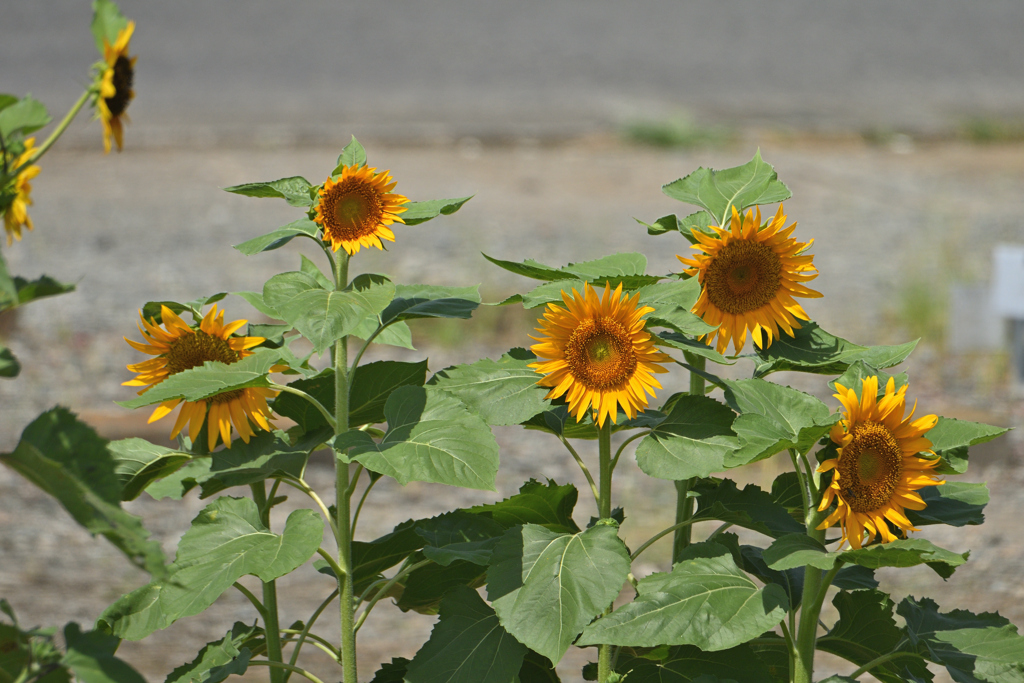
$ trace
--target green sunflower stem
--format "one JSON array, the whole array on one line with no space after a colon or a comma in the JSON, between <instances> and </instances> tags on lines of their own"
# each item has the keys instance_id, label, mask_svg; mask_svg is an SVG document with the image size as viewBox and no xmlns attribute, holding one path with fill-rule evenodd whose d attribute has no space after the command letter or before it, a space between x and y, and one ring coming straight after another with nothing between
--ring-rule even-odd
<instances>
[{"instance_id":1,"label":"green sunflower stem","mask_svg":"<svg viewBox=\"0 0 1024 683\"><path fill-rule=\"evenodd\" d=\"M805 567L804 581L799 619L795 635L795 650L793 657L795 669L792 673L792 682L797 683L813 683L814 661L819 618L824 595L840 567L839 563L826 575L822 570L809 565ZM807 535L822 544L825 540L825 529L817 529L825 515L817 510L818 501L811 497L805 497L805 521ZM808 479L817 479L816 473L808 472Z\"/></svg>"},{"instance_id":2,"label":"green sunflower stem","mask_svg":"<svg viewBox=\"0 0 1024 683\"><path fill-rule=\"evenodd\" d=\"M336 539L338 547L338 565L342 571L338 578L340 623L341 637L340 647L343 671L343 683L358 683L357 672L354 618L354 602L352 572L352 545L350 473L346 455L340 451L335 451L336 475ZM347 337L343 337L334 344L333 359L335 382L335 434L340 435L349 429L349 383L347 361ZM340 291L347 287L349 258L347 253L341 252L334 262L335 290Z\"/></svg>"},{"instance_id":3,"label":"green sunflower stem","mask_svg":"<svg viewBox=\"0 0 1024 683\"><path fill-rule=\"evenodd\" d=\"M688 495L696 482L695 478L686 480L675 481L677 495L676 510L676 524L681 526L675 531L673 541L672 564L680 561L682 553L690 544L692 540L692 525L684 524L693 517L695 503L694 499ZM705 382L703 377L696 372L690 371L689 395L701 396L705 395ZM685 359L690 366L702 372L706 366L705 358L684 351Z\"/></svg>"},{"instance_id":4,"label":"green sunflower stem","mask_svg":"<svg viewBox=\"0 0 1024 683\"><path fill-rule=\"evenodd\" d=\"M263 616L268 660L275 662L284 662L281 640L277 600L276 581L262 582L262 603L264 607ZM270 522L270 508L268 504L264 481L250 485L254 500L260 513L261 521L269 530ZM271 683L284 683L287 671L276 667L270 669L270 677Z\"/></svg>"},{"instance_id":5,"label":"green sunflower stem","mask_svg":"<svg viewBox=\"0 0 1024 683\"><path fill-rule=\"evenodd\" d=\"M55 129L41 146L35 149L32 155L20 168L15 170L15 173L39 160L60 137L68 127L88 100L91 94L95 92L94 87L90 86L82 94Z\"/></svg>"},{"instance_id":6,"label":"green sunflower stem","mask_svg":"<svg viewBox=\"0 0 1024 683\"><path fill-rule=\"evenodd\" d=\"M599 427L599 485L598 516L601 521L611 519L611 489L613 466L611 444L611 419L606 419L605 423ZM611 677L613 645L599 645L598 668L598 683L606 683ZM607 616L611 611L613 606L609 605L603 614Z\"/></svg>"}]
</instances>

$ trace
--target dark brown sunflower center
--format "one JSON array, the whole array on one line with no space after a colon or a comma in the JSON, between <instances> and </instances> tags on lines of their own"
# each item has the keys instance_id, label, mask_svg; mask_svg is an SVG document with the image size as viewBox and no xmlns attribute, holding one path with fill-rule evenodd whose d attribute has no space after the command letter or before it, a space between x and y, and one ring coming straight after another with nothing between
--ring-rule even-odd
<instances>
[{"instance_id":1,"label":"dark brown sunflower center","mask_svg":"<svg viewBox=\"0 0 1024 683\"><path fill-rule=\"evenodd\" d=\"M841 495L854 511L864 513L873 511L889 504L901 478L902 470L902 453L896 437L883 425L873 422L865 422L854 427L852 441L842 448L837 468L840 475Z\"/></svg>"},{"instance_id":2,"label":"dark brown sunflower center","mask_svg":"<svg viewBox=\"0 0 1024 683\"><path fill-rule=\"evenodd\" d=\"M357 239L374 233L384 215L380 194L370 185L358 178L348 178L330 189L321 197L321 210L325 223L325 233L333 238L348 241Z\"/></svg>"},{"instance_id":3,"label":"dark brown sunflower center","mask_svg":"<svg viewBox=\"0 0 1024 683\"><path fill-rule=\"evenodd\" d=\"M123 114L132 98L132 90L134 71L130 58L124 56L119 56L113 65L113 85L116 93L111 97L104 99L112 117L116 118Z\"/></svg>"},{"instance_id":4,"label":"dark brown sunflower center","mask_svg":"<svg viewBox=\"0 0 1024 683\"><path fill-rule=\"evenodd\" d=\"M239 354L228 345L227 341L215 336L210 335L201 330L196 330L194 334L186 334L171 343L169 350L166 355L167 361L168 375L172 375L185 370L201 366L208 361L216 361L227 364L232 364L240 360ZM219 403L232 400L241 394L243 390L235 390L213 396L207 401Z\"/></svg>"},{"instance_id":5,"label":"dark brown sunflower center","mask_svg":"<svg viewBox=\"0 0 1024 683\"><path fill-rule=\"evenodd\" d=\"M571 335L565 348L565 357L571 373L576 380L589 389L606 390L619 387L632 377L637 367L637 360L631 337L626 329L614 319L602 317L583 319Z\"/></svg>"},{"instance_id":6,"label":"dark brown sunflower center","mask_svg":"<svg viewBox=\"0 0 1024 683\"><path fill-rule=\"evenodd\" d=\"M742 314L759 308L769 303L776 295L781 285L782 264L779 258L769 246L750 240L733 240L724 246L714 258L707 269L705 286L709 300L719 309L729 314Z\"/></svg>"}]
</instances>

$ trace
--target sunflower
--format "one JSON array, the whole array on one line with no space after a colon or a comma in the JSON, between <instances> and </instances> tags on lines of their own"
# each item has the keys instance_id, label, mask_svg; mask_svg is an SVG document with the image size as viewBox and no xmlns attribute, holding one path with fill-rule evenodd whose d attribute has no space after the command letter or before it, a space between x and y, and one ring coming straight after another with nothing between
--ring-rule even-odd
<instances>
[{"instance_id":1,"label":"sunflower","mask_svg":"<svg viewBox=\"0 0 1024 683\"><path fill-rule=\"evenodd\" d=\"M24 152L9 166L14 169L22 168L8 188L4 188L4 194L14 195L10 204L4 211L4 224L8 247L12 244L13 240L21 240L21 231L23 226L28 230L33 230L33 224L26 208L33 203L30 197L31 185L29 181L37 176L40 171L40 167L36 165L25 165L31 157L34 151L34 138L27 138L25 142Z\"/></svg>"},{"instance_id":2,"label":"sunflower","mask_svg":"<svg viewBox=\"0 0 1024 683\"><path fill-rule=\"evenodd\" d=\"M718 328L703 338L710 344L717 334L717 351L724 353L731 339L737 354L742 350L748 329L757 347L768 348L774 337L780 337L780 328L790 336L801 327L797 319L810 320L794 297L822 297L819 293L800 284L817 277L811 254L802 254L814 242L800 243L789 237L797 223L782 229L786 219L781 204L774 218L762 227L760 210L748 211L744 217L733 206L730 231L712 225L717 237L698 231L692 233L699 243L692 248L704 251L691 258L676 257L690 267L686 272L699 277L702 292L691 311Z\"/></svg>"},{"instance_id":3,"label":"sunflower","mask_svg":"<svg viewBox=\"0 0 1024 683\"><path fill-rule=\"evenodd\" d=\"M153 320L147 321L143 318L139 329L146 342L142 343L125 338L126 342L137 350L157 357L126 367L139 375L123 384L127 386L142 386L141 394L173 374L214 361L231 364L253 353L249 349L263 342L263 337L230 336L248 321L240 319L225 325L223 311L218 312L215 304L204 317L197 330L190 326L165 305L161 307L163 328ZM265 399L275 396L277 392L264 388L254 387L233 390L195 402L176 399L161 403L154 411L147 422L151 423L170 414L179 403L183 403L170 437L174 439L187 423L190 437L196 439L209 411L208 449L214 449L219 435L226 447L230 448L232 423L244 442L248 443L254 432L249 420L269 432L271 413Z\"/></svg>"},{"instance_id":4,"label":"sunflower","mask_svg":"<svg viewBox=\"0 0 1024 683\"><path fill-rule=\"evenodd\" d=\"M329 177L319 191L320 198L314 220L323 228L323 241L332 243L332 249L336 252L342 246L349 255L357 253L361 247L375 246L383 250L382 239L394 242L394 234L387 226L395 222L405 223L398 214L408 210L403 205L409 201L405 196L390 193L397 183L390 178L389 171L375 173L376 169L363 166L343 166L336 180Z\"/></svg>"},{"instance_id":5,"label":"sunflower","mask_svg":"<svg viewBox=\"0 0 1024 683\"><path fill-rule=\"evenodd\" d=\"M853 548L860 548L865 529L871 541L877 535L885 542L896 540L887 521L904 531L916 530L904 514L904 509L921 510L927 506L916 491L924 487L944 484L931 473L940 460L915 457L920 452L931 453L932 442L922 436L937 424L937 416L929 415L912 420L916 405L905 419L906 385L896 391L894 379L889 378L883 398L878 399L878 377L872 376L862 380L862 391L859 400L855 391L838 384L836 396L844 407L844 418L832 428L830 437L839 446L838 457L824 461L818 468L818 472L833 471L831 484L824 492L819 511L827 510L834 499L838 500L837 509L816 528L824 529L840 522L843 542L848 540Z\"/></svg>"},{"instance_id":6,"label":"sunflower","mask_svg":"<svg viewBox=\"0 0 1024 683\"><path fill-rule=\"evenodd\" d=\"M647 406L645 391L654 397L654 388L662 388L652 374L668 372L659 363L672 361L669 356L655 349L642 317L655 309L637 306L639 293L630 298L622 293L621 283L613 292L607 284L602 297L588 284L584 284L582 296L573 288L571 297L562 291L565 308L549 303L537 331L547 336L532 338L539 342L530 348L542 360L529 366L544 377L538 381L539 385L552 388L545 398L557 398L566 393L570 411L580 422L589 407L596 413L595 420L602 428L606 417L616 422L619 405L630 419Z\"/></svg>"},{"instance_id":7,"label":"sunflower","mask_svg":"<svg viewBox=\"0 0 1024 683\"><path fill-rule=\"evenodd\" d=\"M135 27L134 21L128 21L126 26L120 30L113 46L104 39L104 54L106 66L102 72L96 104L99 118L103 127L104 152L108 153L111 149L111 137L113 137L119 151L123 148L123 127L128 118L125 112L134 95L133 87L134 69L137 57L128 57L129 42Z\"/></svg>"}]
</instances>

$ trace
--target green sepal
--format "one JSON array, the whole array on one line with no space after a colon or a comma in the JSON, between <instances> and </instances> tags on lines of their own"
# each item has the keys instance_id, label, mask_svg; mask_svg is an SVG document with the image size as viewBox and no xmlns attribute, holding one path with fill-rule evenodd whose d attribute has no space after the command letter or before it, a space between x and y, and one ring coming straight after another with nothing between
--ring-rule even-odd
<instances>
[{"instance_id":1,"label":"green sepal","mask_svg":"<svg viewBox=\"0 0 1024 683\"><path fill-rule=\"evenodd\" d=\"M837 375L843 373L855 362L861 361L876 368L887 368L897 365L907 358L917 345L917 340L900 345L867 347L861 346L830 334L813 322L802 322L800 329L795 329L792 337L783 333L766 348L756 348L755 363L755 377L763 377L777 371L794 371L819 374Z\"/></svg>"},{"instance_id":2,"label":"green sepal","mask_svg":"<svg viewBox=\"0 0 1024 683\"><path fill-rule=\"evenodd\" d=\"M46 108L40 101L27 94L15 103L0 110L0 136L6 141L14 137L24 137L46 126L52 120Z\"/></svg>"},{"instance_id":3,"label":"green sepal","mask_svg":"<svg viewBox=\"0 0 1024 683\"><path fill-rule=\"evenodd\" d=\"M469 197L409 202L402 206L407 210L399 215L405 225L417 225L428 221L441 215L451 215L457 211L473 197Z\"/></svg>"},{"instance_id":4,"label":"green sepal","mask_svg":"<svg viewBox=\"0 0 1024 683\"><path fill-rule=\"evenodd\" d=\"M544 397L550 390L537 384L541 376L529 365L538 361L533 354L522 349L514 349L497 360L484 359L474 363L448 367L436 373L429 381L429 385L436 386L457 397L472 411L490 425L518 425L549 409L552 403Z\"/></svg>"},{"instance_id":5,"label":"green sepal","mask_svg":"<svg viewBox=\"0 0 1024 683\"><path fill-rule=\"evenodd\" d=\"M124 596L105 610L98 621L98 626L109 628L114 635L130 640L138 640L183 618L202 612L238 579L247 574L255 575L263 581L271 581L292 571L307 561L317 551L323 535L323 521L316 511L305 509L292 511L280 536L271 532L261 522L259 509L251 499L220 497L210 504L198 515L179 543L176 561L170 567L170 575L166 580L155 581Z\"/></svg>"},{"instance_id":6,"label":"green sepal","mask_svg":"<svg viewBox=\"0 0 1024 683\"><path fill-rule=\"evenodd\" d=\"M117 463L105 440L67 409L58 407L42 414L25 429L14 452L0 454L0 461L20 474L57 500L75 520L93 535L102 535L124 554L132 563L156 577L166 576L165 560L158 542L151 540L140 519L120 508L122 488L116 469Z\"/></svg>"},{"instance_id":7,"label":"green sepal","mask_svg":"<svg viewBox=\"0 0 1024 683\"><path fill-rule=\"evenodd\" d=\"M245 255L252 255L267 251L275 250L282 247L296 237L305 236L316 239L320 228L318 224L308 218L301 218L271 232L232 246Z\"/></svg>"},{"instance_id":8,"label":"green sepal","mask_svg":"<svg viewBox=\"0 0 1024 683\"><path fill-rule=\"evenodd\" d=\"M701 207L709 213L719 226L727 225L731 217L731 207L740 212L749 206L779 203L791 197L789 189L779 180L773 167L762 159L758 149L751 161L741 166L716 171L701 167L689 175L663 186L663 193L674 199Z\"/></svg>"},{"instance_id":9,"label":"green sepal","mask_svg":"<svg viewBox=\"0 0 1024 683\"><path fill-rule=\"evenodd\" d=\"M630 569L629 553L612 526L598 525L577 534L561 534L537 525L528 524L510 529L494 549L487 575L487 592L501 625L518 640L556 664L584 627L604 610L619 593Z\"/></svg>"},{"instance_id":10,"label":"green sepal","mask_svg":"<svg viewBox=\"0 0 1024 683\"><path fill-rule=\"evenodd\" d=\"M449 591L440 603L439 619L427 641L408 664L404 679L405 683L478 683L482 681L511 681L520 670L527 650L501 626L492 608L473 590L467 587L457 587Z\"/></svg>"},{"instance_id":11,"label":"green sepal","mask_svg":"<svg viewBox=\"0 0 1024 683\"><path fill-rule=\"evenodd\" d=\"M166 678L164 683L219 683L230 675L240 675L247 669L248 657L243 652L249 652L253 643L264 636L263 629L255 625L247 625L241 622L236 622L222 639L208 643L200 650L195 659L174 669Z\"/></svg>"},{"instance_id":12,"label":"green sepal","mask_svg":"<svg viewBox=\"0 0 1024 683\"><path fill-rule=\"evenodd\" d=\"M128 26L128 21L121 13L117 5L110 0L93 0L93 16L91 24L91 29L97 50L100 56L105 58L105 49L106 45L112 46L116 43L118 34Z\"/></svg>"},{"instance_id":13,"label":"green sepal","mask_svg":"<svg viewBox=\"0 0 1024 683\"><path fill-rule=\"evenodd\" d=\"M313 203L310 190L313 186L304 177L296 176L273 181L249 183L223 188L227 192L250 197L263 198L284 198L289 205L299 207L310 207Z\"/></svg>"},{"instance_id":14,"label":"green sepal","mask_svg":"<svg viewBox=\"0 0 1024 683\"><path fill-rule=\"evenodd\" d=\"M340 175L345 167L362 167L367 165L367 156L364 148L353 134L350 141L343 149L337 160L337 166L331 173L332 178Z\"/></svg>"},{"instance_id":15,"label":"green sepal","mask_svg":"<svg viewBox=\"0 0 1024 683\"><path fill-rule=\"evenodd\" d=\"M549 479L546 484L531 479L521 486L518 493L497 503L478 505L467 509L471 513L487 515L507 528L528 524L541 526L557 533L576 533L580 531L572 517L574 507L578 500L578 490L571 484L560 485Z\"/></svg>"}]
</instances>

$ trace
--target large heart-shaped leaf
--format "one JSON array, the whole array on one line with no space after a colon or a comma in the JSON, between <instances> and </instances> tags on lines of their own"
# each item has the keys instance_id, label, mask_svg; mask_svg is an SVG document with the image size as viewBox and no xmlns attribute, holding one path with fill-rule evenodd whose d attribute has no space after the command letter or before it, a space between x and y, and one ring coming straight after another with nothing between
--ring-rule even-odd
<instances>
[{"instance_id":1,"label":"large heart-shaped leaf","mask_svg":"<svg viewBox=\"0 0 1024 683\"><path fill-rule=\"evenodd\" d=\"M636 451L637 464L649 476L672 480L682 480L694 477L707 477L713 472L723 470L726 455L736 449L739 443L731 427L736 415L730 408L709 397L686 395L675 401L666 417L641 441Z\"/></svg>"},{"instance_id":2,"label":"large heart-shaped leaf","mask_svg":"<svg viewBox=\"0 0 1024 683\"><path fill-rule=\"evenodd\" d=\"M518 349L515 356L506 354L496 361L486 359L470 364L449 367L435 374L430 383L456 396L489 425L514 425L519 424L550 408L550 402L544 398L550 389L537 385L541 376L529 365L537 359L529 353Z\"/></svg>"},{"instance_id":3,"label":"large heart-shaped leaf","mask_svg":"<svg viewBox=\"0 0 1024 683\"><path fill-rule=\"evenodd\" d=\"M508 528L526 524L539 525L558 533L575 533L581 531L572 518L572 513L578 498L578 490L572 484L560 485L551 480L544 484L531 479L520 487L519 493L496 503L480 505L469 508L469 512L486 515Z\"/></svg>"},{"instance_id":4,"label":"large heart-shaped leaf","mask_svg":"<svg viewBox=\"0 0 1024 683\"><path fill-rule=\"evenodd\" d=\"M782 335L766 348L757 350L755 358L755 377L763 377L776 371L796 371L821 374L836 375L843 374L855 361L862 361L878 368L887 368L898 364L907 358L917 345L917 341L895 346L864 347L830 334L813 322L802 322L800 328L794 330L794 336Z\"/></svg>"}]
</instances>

